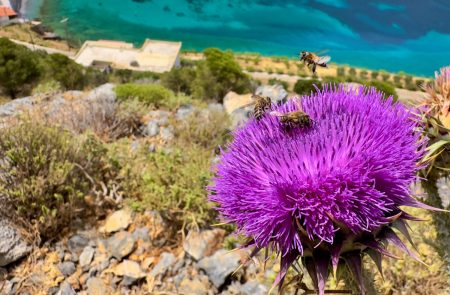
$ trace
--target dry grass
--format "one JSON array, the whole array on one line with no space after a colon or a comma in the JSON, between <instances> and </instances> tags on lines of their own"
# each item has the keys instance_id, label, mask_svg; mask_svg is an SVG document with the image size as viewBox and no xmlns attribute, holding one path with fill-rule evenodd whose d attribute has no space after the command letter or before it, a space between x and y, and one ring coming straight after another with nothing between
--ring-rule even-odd
<instances>
[{"instance_id":1,"label":"dry grass","mask_svg":"<svg viewBox=\"0 0 450 295\"><path fill-rule=\"evenodd\" d=\"M66 42L62 40L45 40L39 35L31 30L31 24L13 24L7 26L1 27L0 32L0 37L4 37L21 41L26 42L33 43L37 45L53 48L66 51L69 49ZM78 50L73 48L69 51L75 52Z\"/></svg>"}]
</instances>

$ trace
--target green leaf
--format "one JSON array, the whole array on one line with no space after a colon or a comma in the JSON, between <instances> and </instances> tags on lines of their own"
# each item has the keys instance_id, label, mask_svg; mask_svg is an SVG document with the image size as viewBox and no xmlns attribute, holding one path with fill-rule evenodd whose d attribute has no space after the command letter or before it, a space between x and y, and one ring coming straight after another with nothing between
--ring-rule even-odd
<instances>
[{"instance_id":1,"label":"green leaf","mask_svg":"<svg viewBox=\"0 0 450 295\"><path fill-rule=\"evenodd\" d=\"M422 162L425 162L430 159L434 158L442 152L442 150L441 149L446 145L450 143L450 141L444 140L439 140L426 148L426 149L428 152L423 159Z\"/></svg>"}]
</instances>

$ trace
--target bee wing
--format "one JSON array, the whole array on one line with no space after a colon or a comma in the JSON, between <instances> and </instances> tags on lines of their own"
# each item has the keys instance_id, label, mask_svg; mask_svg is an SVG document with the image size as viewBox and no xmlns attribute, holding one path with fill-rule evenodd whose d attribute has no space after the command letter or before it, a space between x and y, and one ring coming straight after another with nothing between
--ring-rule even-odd
<instances>
[{"instance_id":1,"label":"bee wing","mask_svg":"<svg viewBox=\"0 0 450 295\"><path fill-rule=\"evenodd\" d=\"M318 64L324 64L328 63L331 59L331 57L329 56L321 56L323 57L319 57L317 61Z\"/></svg>"},{"instance_id":2,"label":"bee wing","mask_svg":"<svg viewBox=\"0 0 450 295\"><path fill-rule=\"evenodd\" d=\"M277 111L273 111L269 113L270 115L279 117L282 116L283 116L283 114Z\"/></svg>"}]
</instances>

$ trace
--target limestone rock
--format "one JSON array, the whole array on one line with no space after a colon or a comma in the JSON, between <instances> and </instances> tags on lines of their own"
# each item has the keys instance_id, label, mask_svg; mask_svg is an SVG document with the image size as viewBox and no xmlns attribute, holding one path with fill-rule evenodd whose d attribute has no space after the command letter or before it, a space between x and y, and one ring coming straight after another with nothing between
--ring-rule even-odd
<instances>
[{"instance_id":1,"label":"limestone rock","mask_svg":"<svg viewBox=\"0 0 450 295\"><path fill-rule=\"evenodd\" d=\"M88 245L89 241L90 240L85 237L80 235L74 235L68 240L67 245L71 253L74 254L79 255L84 248Z\"/></svg>"},{"instance_id":2,"label":"limestone rock","mask_svg":"<svg viewBox=\"0 0 450 295\"><path fill-rule=\"evenodd\" d=\"M58 293L57 291L56 295L76 295L76 293L72 287L68 282L63 282L60 287Z\"/></svg>"},{"instance_id":3,"label":"limestone rock","mask_svg":"<svg viewBox=\"0 0 450 295\"><path fill-rule=\"evenodd\" d=\"M88 246L86 247L85 247L83 251L80 255L79 259L79 263L82 268L89 266L92 261L95 251L93 247Z\"/></svg>"},{"instance_id":4,"label":"limestone rock","mask_svg":"<svg viewBox=\"0 0 450 295\"><path fill-rule=\"evenodd\" d=\"M136 243L136 239L128 232L122 231L117 233L113 236L108 239L106 243L107 245L107 250L112 256L120 261L125 257L129 255L135 248Z\"/></svg>"},{"instance_id":5,"label":"limestone rock","mask_svg":"<svg viewBox=\"0 0 450 295\"><path fill-rule=\"evenodd\" d=\"M130 225L132 220L131 213L130 211L124 209L115 212L109 216L106 220L104 228L102 228L103 231L107 233L113 233L118 231L127 229L129 225Z\"/></svg>"},{"instance_id":6,"label":"limestone rock","mask_svg":"<svg viewBox=\"0 0 450 295\"><path fill-rule=\"evenodd\" d=\"M171 253L165 252L160 255L160 259L158 263L152 270L150 274L154 277L155 277L160 274L164 274L176 261L176 257Z\"/></svg>"},{"instance_id":7,"label":"limestone rock","mask_svg":"<svg viewBox=\"0 0 450 295\"><path fill-rule=\"evenodd\" d=\"M137 262L129 260L124 260L123 262L114 267L113 272L116 276L122 276L122 277L126 276L135 279L140 279L146 277L146 273L142 271L141 267L140 266Z\"/></svg>"},{"instance_id":8,"label":"limestone rock","mask_svg":"<svg viewBox=\"0 0 450 295\"><path fill-rule=\"evenodd\" d=\"M74 263L70 261L65 261L67 262L60 263L58 266L58 267L62 274L66 277L70 276L76 271L76 267Z\"/></svg>"},{"instance_id":9,"label":"limestone rock","mask_svg":"<svg viewBox=\"0 0 450 295\"><path fill-rule=\"evenodd\" d=\"M93 277L93 278L88 279L86 284L87 284L88 295L105 295L110 294L112 293L110 289L106 285L100 278Z\"/></svg>"},{"instance_id":10,"label":"limestone rock","mask_svg":"<svg viewBox=\"0 0 450 295\"><path fill-rule=\"evenodd\" d=\"M212 254L219 246L222 242L225 235L225 231L221 229L215 229L213 230L207 230L202 232L190 231L187 236L183 244L183 249L191 256L197 261Z\"/></svg>"},{"instance_id":11,"label":"limestone rock","mask_svg":"<svg viewBox=\"0 0 450 295\"><path fill-rule=\"evenodd\" d=\"M280 103L286 101L288 94L287 92L282 85L278 84L274 85L264 85L260 86L256 89L255 94L260 95L266 97L270 97L273 103Z\"/></svg>"},{"instance_id":12,"label":"limestone rock","mask_svg":"<svg viewBox=\"0 0 450 295\"><path fill-rule=\"evenodd\" d=\"M198 267L205 271L209 278L216 288L220 288L223 284L228 276L239 266L241 258L241 253L238 252L240 251L230 252L224 249L221 249L209 257L204 258L198 262Z\"/></svg>"},{"instance_id":13,"label":"limestone rock","mask_svg":"<svg viewBox=\"0 0 450 295\"><path fill-rule=\"evenodd\" d=\"M27 255L31 251L31 247L26 241L20 233L18 229L13 226L10 222L5 219L0 217L0 267L5 266Z\"/></svg>"},{"instance_id":14,"label":"limestone rock","mask_svg":"<svg viewBox=\"0 0 450 295\"><path fill-rule=\"evenodd\" d=\"M223 100L223 106L225 110L228 114L232 114L235 110L243 108L254 103L253 99L251 98L252 94L248 94L240 95L232 91L227 93Z\"/></svg>"},{"instance_id":15,"label":"limestone rock","mask_svg":"<svg viewBox=\"0 0 450 295\"><path fill-rule=\"evenodd\" d=\"M192 280L185 278L180 284L179 290L181 294L190 295L207 295L210 288L209 287L209 283L207 279L203 280L196 278Z\"/></svg>"}]
</instances>

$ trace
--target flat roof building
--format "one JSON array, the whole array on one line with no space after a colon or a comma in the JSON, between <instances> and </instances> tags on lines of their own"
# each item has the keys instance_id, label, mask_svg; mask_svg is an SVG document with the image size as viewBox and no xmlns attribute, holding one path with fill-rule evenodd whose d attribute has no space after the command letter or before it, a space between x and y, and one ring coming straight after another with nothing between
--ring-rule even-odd
<instances>
[{"instance_id":1,"label":"flat roof building","mask_svg":"<svg viewBox=\"0 0 450 295\"><path fill-rule=\"evenodd\" d=\"M76 62L85 66L108 65L117 69L127 69L137 71L148 71L160 73L169 71L175 66L176 68L180 64L179 55L182 44L181 42L173 42L147 39L141 48L135 48L133 44L125 42L108 40L90 41L85 42L75 57Z\"/></svg>"}]
</instances>

